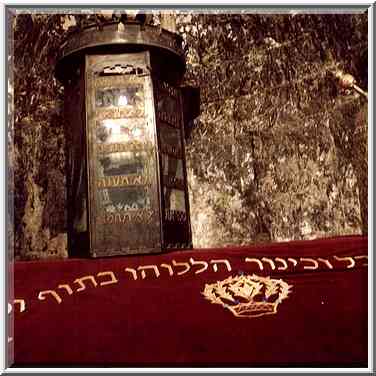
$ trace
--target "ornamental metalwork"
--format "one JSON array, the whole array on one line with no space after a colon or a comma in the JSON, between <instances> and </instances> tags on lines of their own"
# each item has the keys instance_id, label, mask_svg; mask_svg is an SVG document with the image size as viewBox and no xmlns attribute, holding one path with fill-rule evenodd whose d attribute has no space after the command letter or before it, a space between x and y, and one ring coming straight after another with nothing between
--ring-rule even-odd
<instances>
[{"instance_id":1,"label":"ornamental metalwork","mask_svg":"<svg viewBox=\"0 0 376 376\"><path fill-rule=\"evenodd\" d=\"M192 247L185 155L185 132L188 123L187 108L184 98L187 91L182 90L180 83L184 70L184 61L181 48L181 38L172 33L144 25L115 23L111 22L100 30L89 28L70 36L62 46L55 74L65 86L65 116L68 145L68 225L69 251L71 256L84 255L94 257L161 252L167 249Z\"/></svg>"}]
</instances>

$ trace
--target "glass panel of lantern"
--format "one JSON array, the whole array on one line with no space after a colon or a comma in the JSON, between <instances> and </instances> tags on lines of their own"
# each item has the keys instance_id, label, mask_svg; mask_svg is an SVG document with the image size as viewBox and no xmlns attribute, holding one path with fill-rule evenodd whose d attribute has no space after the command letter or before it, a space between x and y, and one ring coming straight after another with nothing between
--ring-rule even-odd
<instances>
[{"instance_id":1,"label":"glass panel of lantern","mask_svg":"<svg viewBox=\"0 0 376 376\"><path fill-rule=\"evenodd\" d=\"M93 256L107 256L117 254L144 253L161 250L161 238L157 178L154 112L151 77L147 74L139 75L134 71L126 74L106 75L103 68L106 62L103 56L86 56L87 70L87 128L89 143L88 147L90 212L89 221L91 231L91 252ZM145 54L139 54L141 61L146 58Z\"/></svg>"},{"instance_id":2,"label":"glass panel of lantern","mask_svg":"<svg viewBox=\"0 0 376 376\"><path fill-rule=\"evenodd\" d=\"M183 248L191 246L191 233L188 212L188 199L186 177L186 171L184 151L184 144L183 123L179 91L168 83L154 80L154 91L156 106L156 112L160 157L160 165L162 189L163 231L163 242L166 248Z\"/></svg>"}]
</instances>

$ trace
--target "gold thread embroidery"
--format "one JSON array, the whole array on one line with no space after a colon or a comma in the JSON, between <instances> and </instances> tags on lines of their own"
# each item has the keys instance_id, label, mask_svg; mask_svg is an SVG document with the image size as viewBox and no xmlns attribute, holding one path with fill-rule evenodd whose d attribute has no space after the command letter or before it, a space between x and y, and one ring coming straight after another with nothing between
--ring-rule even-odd
<instances>
[{"instance_id":1,"label":"gold thread embroidery","mask_svg":"<svg viewBox=\"0 0 376 376\"><path fill-rule=\"evenodd\" d=\"M190 269L190 265L188 263L182 262L177 262L174 260L172 260L172 264L175 266L182 266L186 269L184 270L183 270L177 273L177 275L181 275L187 273Z\"/></svg>"},{"instance_id":2,"label":"gold thread embroidery","mask_svg":"<svg viewBox=\"0 0 376 376\"><path fill-rule=\"evenodd\" d=\"M366 259L368 262L368 256L366 255L361 255L359 256L354 256L354 257L356 260L361 259ZM368 266L368 263L364 263L364 264L361 265L363 266Z\"/></svg>"},{"instance_id":3,"label":"gold thread embroidery","mask_svg":"<svg viewBox=\"0 0 376 376\"><path fill-rule=\"evenodd\" d=\"M318 261L323 263L327 266L328 266L329 269L333 269L333 267L331 263L326 259L318 258Z\"/></svg>"},{"instance_id":4,"label":"gold thread embroidery","mask_svg":"<svg viewBox=\"0 0 376 376\"><path fill-rule=\"evenodd\" d=\"M228 271L232 271L231 266L228 260L224 259L219 259L217 260L210 260L210 263L213 264L213 268L214 272L216 272L218 271L218 267L217 264L222 263L226 265Z\"/></svg>"},{"instance_id":5,"label":"gold thread embroidery","mask_svg":"<svg viewBox=\"0 0 376 376\"><path fill-rule=\"evenodd\" d=\"M68 284L62 284L58 285L58 288L63 289L63 288L67 290L68 294L71 295L73 294L73 292L71 288Z\"/></svg>"},{"instance_id":6,"label":"gold thread embroidery","mask_svg":"<svg viewBox=\"0 0 376 376\"><path fill-rule=\"evenodd\" d=\"M270 265L272 270L275 270L275 265L273 261L274 260L268 259L270 258L263 257L261 260L269 263Z\"/></svg>"},{"instance_id":7,"label":"gold thread embroidery","mask_svg":"<svg viewBox=\"0 0 376 376\"><path fill-rule=\"evenodd\" d=\"M203 267L202 268L195 271L195 274L198 274L206 270L207 270L208 266L208 263L204 261L197 261L196 259L196 261L192 258L190 258L190 264L191 262L192 266L197 265L203 265Z\"/></svg>"},{"instance_id":8,"label":"gold thread embroidery","mask_svg":"<svg viewBox=\"0 0 376 376\"><path fill-rule=\"evenodd\" d=\"M52 295L58 303L59 305L62 301L62 300L58 294L55 291L51 290L47 290L43 291L40 291L38 295L38 299L41 300L45 300L46 298L46 296L44 295L48 294Z\"/></svg>"},{"instance_id":9,"label":"gold thread embroidery","mask_svg":"<svg viewBox=\"0 0 376 376\"><path fill-rule=\"evenodd\" d=\"M173 274L173 270L171 266L172 265L166 264L161 264L160 266L164 268L167 268L170 276L173 276L174 272Z\"/></svg>"},{"instance_id":10,"label":"gold thread embroidery","mask_svg":"<svg viewBox=\"0 0 376 376\"><path fill-rule=\"evenodd\" d=\"M298 263L296 259L292 258L288 258L288 261L292 263L293 263L294 268L296 266L297 266Z\"/></svg>"},{"instance_id":11,"label":"gold thread embroidery","mask_svg":"<svg viewBox=\"0 0 376 376\"><path fill-rule=\"evenodd\" d=\"M14 304L19 304L20 306L20 312L21 312L25 311L26 307L25 300L21 299L14 299Z\"/></svg>"},{"instance_id":12,"label":"gold thread embroidery","mask_svg":"<svg viewBox=\"0 0 376 376\"><path fill-rule=\"evenodd\" d=\"M281 262L279 263L282 263L283 266L280 266L276 269L281 270L286 270L288 267L287 263L284 259L277 257L276 256L275 261Z\"/></svg>"},{"instance_id":13,"label":"gold thread embroidery","mask_svg":"<svg viewBox=\"0 0 376 376\"><path fill-rule=\"evenodd\" d=\"M96 275L98 276L102 276L106 275L110 276L110 280L106 281L100 282L100 286L102 286L117 283L118 281L115 276L113 272L111 271L103 271L105 272L100 272Z\"/></svg>"},{"instance_id":14,"label":"gold thread embroidery","mask_svg":"<svg viewBox=\"0 0 376 376\"><path fill-rule=\"evenodd\" d=\"M202 294L213 304L219 304L228 309L237 317L257 317L269 314L273 314L277 313L277 307L283 300L287 298L291 290L292 286L281 280L272 279L269 277L261 277L254 274L252 276L248 275L243 275L234 277L230 277L224 280L211 284L206 284Z\"/></svg>"},{"instance_id":15,"label":"gold thread embroidery","mask_svg":"<svg viewBox=\"0 0 376 376\"><path fill-rule=\"evenodd\" d=\"M248 258L248 257L244 260L247 262L253 262L257 263L261 271L262 269L263 271L263 265L261 261L259 259L255 258Z\"/></svg>"},{"instance_id":16,"label":"gold thread embroidery","mask_svg":"<svg viewBox=\"0 0 376 376\"><path fill-rule=\"evenodd\" d=\"M305 269L314 270L318 268L318 262L315 260L311 258L300 258L300 261L303 262L310 262L314 265L306 265L302 267Z\"/></svg>"},{"instance_id":17,"label":"gold thread embroidery","mask_svg":"<svg viewBox=\"0 0 376 376\"><path fill-rule=\"evenodd\" d=\"M150 269L154 270L154 272L157 278L159 277L160 273L157 266L155 265L148 265L144 266L140 266L136 269L141 271L141 275L142 279L144 279L146 278L146 274L145 270Z\"/></svg>"},{"instance_id":18,"label":"gold thread embroidery","mask_svg":"<svg viewBox=\"0 0 376 376\"><path fill-rule=\"evenodd\" d=\"M86 289L86 285L83 282L83 281L88 280L90 280L94 286L95 287L97 287L97 283L94 277L90 275L86 276L79 278L74 281L74 283L78 283L80 286L81 287L76 290L77 292L82 291Z\"/></svg>"},{"instance_id":19,"label":"gold thread embroidery","mask_svg":"<svg viewBox=\"0 0 376 376\"><path fill-rule=\"evenodd\" d=\"M129 268L125 268L125 272L128 272L132 274L134 280L137 280L137 273L135 269Z\"/></svg>"},{"instance_id":20,"label":"gold thread embroidery","mask_svg":"<svg viewBox=\"0 0 376 376\"><path fill-rule=\"evenodd\" d=\"M339 261L343 261L341 260L348 261L351 263L346 267L349 268L353 268L355 266L355 262L353 258L351 257L339 257L335 255L334 254L334 259L338 260Z\"/></svg>"}]
</instances>

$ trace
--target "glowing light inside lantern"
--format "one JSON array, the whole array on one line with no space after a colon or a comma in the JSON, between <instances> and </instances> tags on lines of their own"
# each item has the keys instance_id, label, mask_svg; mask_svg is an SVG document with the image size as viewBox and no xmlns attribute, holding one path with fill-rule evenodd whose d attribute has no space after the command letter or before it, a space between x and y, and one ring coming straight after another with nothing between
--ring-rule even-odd
<instances>
[{"instance_id":1,"label":"glowing light inside lantern","mask_svg":"<svg viewBox=\"0 0 376 376\"><path fill-rule=\"evenodd\" d=\"M126 106L128 103L126 96L122 95L119 97L118 104L120 106Z\"/></svg>"}]
</instances>

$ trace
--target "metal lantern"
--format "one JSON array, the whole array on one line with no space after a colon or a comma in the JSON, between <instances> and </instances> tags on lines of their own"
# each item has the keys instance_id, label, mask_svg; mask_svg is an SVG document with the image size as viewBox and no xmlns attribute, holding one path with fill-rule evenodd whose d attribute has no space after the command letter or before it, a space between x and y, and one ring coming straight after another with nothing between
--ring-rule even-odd
<instances>
[{"instance_id":1,"label":"metal lantern","mask_svg":"<svg viewBox=\"0 0 376 376\"><path fill-rule=\"evenodd\" d=\"M181 37L176 34L154 26L142 25L136 22L111 22L100 27L92 26L71 34L61 47L61 54L56 67L56 76L64 85L64 113L67 144L68 239L70 256L89 255L93 257L161 252L168 249L192 248L185 154L185 133L189 133L189 122L198 115L198 94L197 89L179 87L185 68Z\"/></svg>"}]
</instances>

